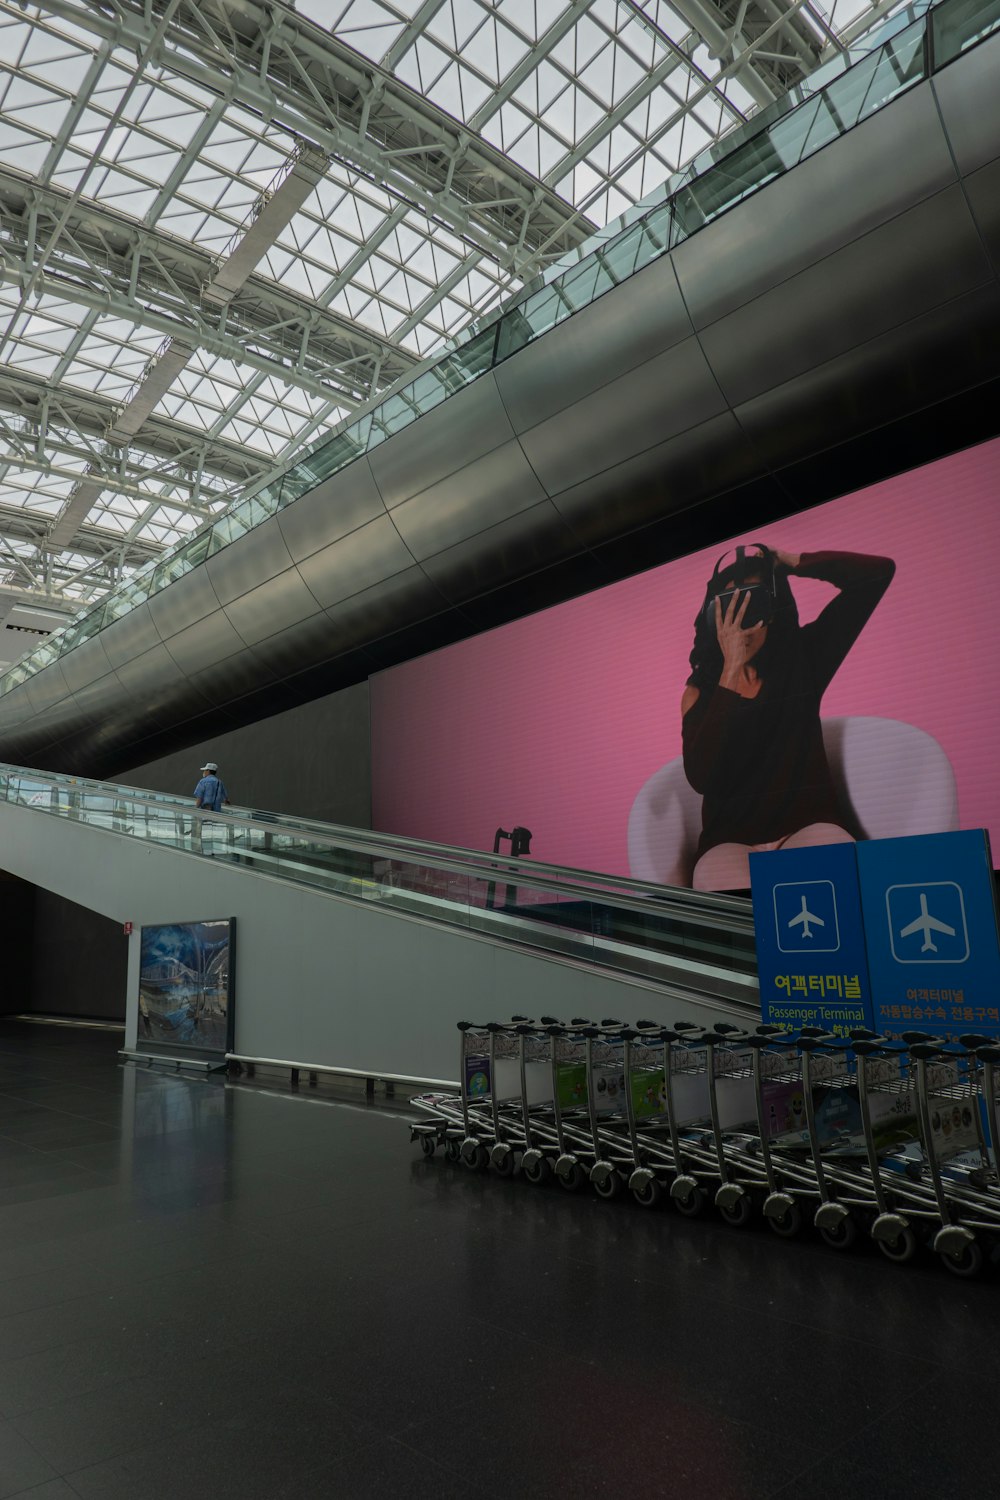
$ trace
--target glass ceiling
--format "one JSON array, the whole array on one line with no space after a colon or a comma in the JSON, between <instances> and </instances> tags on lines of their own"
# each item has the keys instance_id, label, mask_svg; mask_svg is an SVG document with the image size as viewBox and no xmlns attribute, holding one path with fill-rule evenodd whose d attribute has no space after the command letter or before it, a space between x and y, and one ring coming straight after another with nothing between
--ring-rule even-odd
<instances>
[{"instance_id":1,"label":"glass ceiling","mask_svg":"<svg viewBox=\"0 0 1000 1500\"><path fill-rule=\"evenodd\" d=\"M842 49L846 40L894 7L882 0L717 5L705 0L414 0L213 1L209 21L194 0L121 0L115 22L92 0L0 1L0 581L85 605L288 465L295 456L557 260L566 250L644 201L701 151ZM342 108L352 79L371 126L364 150L336 146L319 87L293 127L287 109L261 113L261 86L280 79L278 42L256 78L214 76L204 37L219 35L231 53L257 34L257 11L304 76L336 78ZM527 203L544 201L552 227L543 234L527 213L486 245L481 223L463 223L467 169L481 186L491 161L504 159ZM107 437L171 339L186 346L169 383L124 443ZM309 107L326 168L283 218L264 233L266 203L278 207L297 152L310 141ZM221 311L201 293L259 222L252 265ZM412 117L420 95L417 145L396 149L377 112L386 96L404 121ZM405 192L395 169L419 157L422 185ZM498 178L495 202L515 201ZM377 151L394 172L377 170Z\"/></svg>"}]
</instances>

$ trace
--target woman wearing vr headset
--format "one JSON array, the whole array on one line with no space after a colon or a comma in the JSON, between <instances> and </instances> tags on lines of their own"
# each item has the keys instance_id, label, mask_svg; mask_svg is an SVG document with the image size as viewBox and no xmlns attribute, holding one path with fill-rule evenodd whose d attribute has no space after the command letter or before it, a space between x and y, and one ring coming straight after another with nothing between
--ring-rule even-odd
<instances>
[{"instance_id":1,"label":"woman wearing vr headset","mask_svg":"<svg viewBox=\"0 0 1000 1500\"><path fill-rule=\"evenodd\" d=\"M836 552L792 554L756 542L724 555L717 564L696 621L690 674L681 703L684 764L689 785L703 795L703 825L692 884L698 890L748 890L750 851L851 841L858 831L845 828L824 747L820 717L821 697L893 578L895 564L888 558ZM801 627L789 579L792 575L824 580L839 590L814 621Z\"/></svg>"}]
</instances>

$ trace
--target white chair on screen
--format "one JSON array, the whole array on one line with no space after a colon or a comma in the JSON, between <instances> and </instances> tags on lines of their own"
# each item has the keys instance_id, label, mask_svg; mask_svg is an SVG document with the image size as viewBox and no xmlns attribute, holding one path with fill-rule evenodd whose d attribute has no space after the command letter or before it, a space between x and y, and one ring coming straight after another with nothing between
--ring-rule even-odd
<instances>
[{"instance_id":1,"label":"white chair on screen","mask_svg":"<svg viewBox=\"0 0 1000 1500\"><path fill-rule=\"evenodd\" d=\"M858 826L867 839L883 838L956 830L959 824L957 789L953 769L942 747L929 733L902 721L873 717L841 717L822 721L824 744L847 827ZM628 826L629 874L641 882L690 887L701 828L701 797L688 784L680 757L658 770L641 788L631 808Z\"/></svg>"}]
</instances>

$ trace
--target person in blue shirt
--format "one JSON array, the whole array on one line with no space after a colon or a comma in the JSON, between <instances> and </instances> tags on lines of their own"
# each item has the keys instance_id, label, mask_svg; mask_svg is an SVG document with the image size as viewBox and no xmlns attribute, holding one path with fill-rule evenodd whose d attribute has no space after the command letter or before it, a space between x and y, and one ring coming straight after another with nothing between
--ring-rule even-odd
<instances>
[{"instance_id":1,"label":"person in blue shirt","mask_svg":"<svg viewBox=\"0 0 1000 1500\"><path fill-rule=\"evenodd\" d=\"M226 789L218 774L218 765L214 762L207 762L201 769L201 777L194 791L194 798L197 807L204 811L219 812L224 804L228 804L230 800Z\"/></svg>"}]
</instances>

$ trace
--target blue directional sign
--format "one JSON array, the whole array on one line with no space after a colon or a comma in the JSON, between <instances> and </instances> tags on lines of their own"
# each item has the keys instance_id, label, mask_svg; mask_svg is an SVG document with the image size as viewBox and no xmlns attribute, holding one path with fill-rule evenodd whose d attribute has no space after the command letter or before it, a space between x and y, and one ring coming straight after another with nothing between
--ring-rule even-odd
<instances>
[{"instance_id":1,"label":"blue directional sign","mask_svg":"<svg viewBox=\"0 0 1000 1500\"><path fill-rule=\"evenodd\" d=\"M750 853L750 868L762 1016L765 1021L795 1026L814 1023L844 1035L855 1027L872 1026L871 999L857 869L856 846L852 844L834 845Z\"/></svg>"},{"instance_id":2,"label":"blue directional sign","mask_svg":"<svg viewBox=\"0 0 1000 1500\"><path fill-rule=\"evenodd\" d=\"M977 830L868 842L856 847L873 994L874 1024L879 1031L922 1030L939 1036L974 1032L1000 1036L1000 957L991 852L986 831Z\"/></svg>"}]
</instances>

